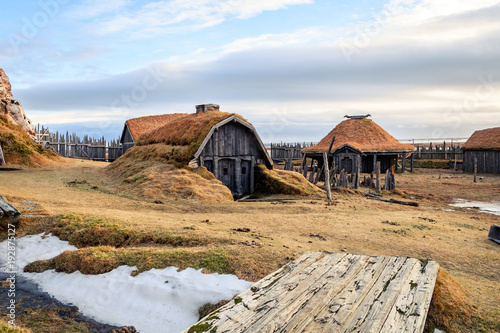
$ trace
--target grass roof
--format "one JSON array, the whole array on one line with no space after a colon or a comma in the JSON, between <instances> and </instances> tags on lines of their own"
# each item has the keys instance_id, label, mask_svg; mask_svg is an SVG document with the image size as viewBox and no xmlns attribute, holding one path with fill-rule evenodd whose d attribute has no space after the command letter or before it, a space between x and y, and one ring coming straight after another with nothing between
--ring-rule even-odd
<instances>
[{"instance_id":1,"label":"grass roof","mask_svg":"<svg viewBox=\"0 0 500 333\"><path fill-rule=\"evenodd\" d=\"M335 136L335 141L332 147L332 152L345 145L349 145L360 151L411 151L415 148L411 145L403 144L389 134L378 125L371 120L365 118L363 119L348 119L341 122L316 145L308 148L307 151L312 152L324 152L328 151L330 145L333 137Z\"/></svg>"},{"instance_id":2,"label":"grass roof","mask_svg":"<svg viewBox=\"0 0 500 333\"><path fill-rule=\"evenodd\" d=\"M475 131L472 135L466 142L462 147L462 149L479 150L500 150L500 126L495 128L491 128L482 130Z\"/></svg>"},{"instance_id":3,"label":"grass roof","mask_svg":"<svg viewBox=\"0 0 500 333\"><path fill-rule=\"evenodd\" d=\"M134 143L138 141L140 136L166 124L176 118L181 117L187 114L181 114L177 113L175 114L170 114L147 116L130 119L126 121L128 127L134 141Z\"/></svg>"},{"instance_id":4,"label":"grass roof","mask_svg":"<svg viewBox=\"0 0 500 333\"><path fill-rule=\"evenodd\" d=\"M173 146L182 146L184 157L186 164L194 157L194 155L213 126L222 121L232 116L236 116L242 120L247 121L242 117L232 113L228 113L217 111L206 112L187 114L179 114L166 124L140 136L137 145L144 145L160 143Z\"/></svg>"}]
</instances>

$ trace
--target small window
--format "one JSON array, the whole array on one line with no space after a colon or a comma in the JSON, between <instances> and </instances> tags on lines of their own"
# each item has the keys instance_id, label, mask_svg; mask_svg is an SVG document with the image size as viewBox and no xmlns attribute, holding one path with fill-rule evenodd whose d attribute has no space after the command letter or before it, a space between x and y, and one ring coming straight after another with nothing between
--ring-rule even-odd
<instances>
[{"instance_id":1,"label":"small window","mask_svg":"<svg viewBox=\"0 0 500 333\"><path fill-rule=\"evenodd\" d=\"M247 171L246 167L243 167L242 170L242 174L245 175Z\"/></svg>"},{"instance_id":2,"label":"small window","mask_svg":"<svg viewBox=\"0 0 500 333\"><path fill-rule=\"evenodd\" d=\"M223 174L224 176L228 175L228 168L223 168Z\"/></svg>"}]
</instances>

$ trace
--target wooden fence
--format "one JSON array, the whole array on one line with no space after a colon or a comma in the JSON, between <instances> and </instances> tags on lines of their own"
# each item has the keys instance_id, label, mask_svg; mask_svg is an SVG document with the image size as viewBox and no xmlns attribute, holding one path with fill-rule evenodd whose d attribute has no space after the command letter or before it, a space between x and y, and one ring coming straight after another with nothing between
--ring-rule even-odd
<instances>
[{"instance_id":1,"label":"wooden fence","mask_svg":"<svg viewBox=\"0 0 500 333\"><path fill-rule=\"evenodd\" d=\"M443 142L443 144L437 144L433 145L432 143L426 144L414 144L415 148L414 159L430 159L453 160L463 160L463 153L460 144L455 144L451 143Z\"/></svg>"},{"instance_id":2,"label":"wooden fence","mask_svg":"<svg viewBox=\"0 0 500 333\"><path fill-rule=\"evenodd\" d=\"M315 143L286 143L280 142L282 143L271 143L271 157L274 162L285 162L285 170L293 170L293 160L303 160L303 154L302 149L313 146Z\"/></svg>"},{"instance_id":3,"label":"wooden fence","mask_svg":"<svg viewBox=\"0 0 500 333\"><path fill-rule=\"evenodd\" d=\"M74 133L70 134L67 132L64 134L60 134L57 130L55 133L51 133L48 128L39 127L35 129L37 143L41 144L45 148L51 149L62 156L72 158L79 158L97 161L106 161L111 162L115 160L123 154L123 150L119 140L106 141L103 137L96 139L85 135L82 139Z\"/></svg>"}]
</instances>

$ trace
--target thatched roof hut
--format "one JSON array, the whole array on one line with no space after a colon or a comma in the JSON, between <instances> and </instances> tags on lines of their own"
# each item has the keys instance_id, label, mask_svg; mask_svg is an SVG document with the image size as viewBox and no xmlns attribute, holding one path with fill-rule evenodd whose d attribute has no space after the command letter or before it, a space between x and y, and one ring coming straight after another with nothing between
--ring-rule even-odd
<instances>
[{"instance_id":1,"label":"thatched roof hut","mask_svg":"<svg viewBox=\"0 0 500 333\"><path fill-rule=\"evenodd\" d=\"M463 164L464 171L469 172L474 172L474 160L477 159L477 168L479 173L493 173L500 174L500 127L498 127L475 131L462 147L464 153Z\"/></svg>"},{"instance_id":2,"label":"thatched roof hut","mask_svg":"<svg viewBox=\"0 0 500 333\"><path fill-rule=\"evenodd\" d=\"M319 164L323 164L322 152L330 152L329 159L335 162L338 171L343 169L347 172L352 172L355 168L355 161L357 157L361 158L361 172L369 173L375 171L375 165L377 161L381 162L381 171L384 172L395 164L399 154L406 154L415 149L412 145L402 144L373 121L366 118L370 115L365 116L346 116L348 119L341 122L317 144L311 147L307 148L307 156L318 160Z\"/></svg>"},{"instance_id":3,"label":"thatched roof hut","mask_svg":"<svg viewBox=\"0 0 500 333\"><path fill-rule=\"evenodd\" d=\"M173 147L173 156L178 163L195 167L204 166L211 172L226 186L230 189L235 197L239 197L246 193L252 193L254 189L254 168L256 164L262 164L272 169L273 163L254 127L241 116L231 113L220 112L217 105L206 104L196 106L197 113L187 114L175 114L163 118L145 117L134 119L131 124L125 123L124 134L127 128L137 145L145 145L162 143ZM148 127L146 123L150 121L150 130L133 137L140 131L133 132L138 128L143 129ZM164 122L159 127L158 122Z\"/></svg>"}]
</instances>

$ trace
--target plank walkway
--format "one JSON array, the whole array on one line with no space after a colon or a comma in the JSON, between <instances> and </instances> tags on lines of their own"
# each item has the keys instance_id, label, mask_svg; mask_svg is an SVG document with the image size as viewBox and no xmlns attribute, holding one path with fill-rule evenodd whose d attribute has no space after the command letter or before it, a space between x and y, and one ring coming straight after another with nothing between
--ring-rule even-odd
<instances>
[{"instance_id":1,"label":"plank walkway","mask_svg":"<svg viewBox=\"0 0 500 333\"><path fill-rule=\"evenodd\" d=\"M239 295L230 302L183 332L370 332L422 332L432 296L439 266L436 262L403 257L393 257L307 252L303 256L264 278Z\"/></svg>"}]
</instances>

